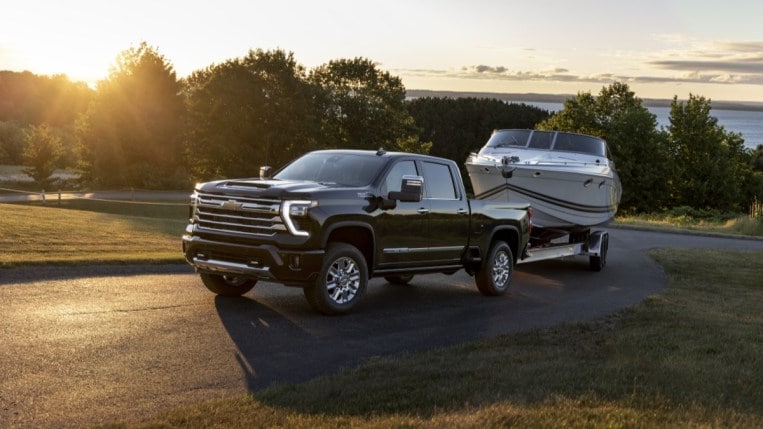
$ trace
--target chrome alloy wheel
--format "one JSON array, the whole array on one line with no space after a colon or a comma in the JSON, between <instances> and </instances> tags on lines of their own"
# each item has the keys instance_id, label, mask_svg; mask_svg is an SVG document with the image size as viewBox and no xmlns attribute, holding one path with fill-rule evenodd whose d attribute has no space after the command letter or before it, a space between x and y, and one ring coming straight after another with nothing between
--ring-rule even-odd
<instances>
[{"instance_id":1,"label":"chrome alloy wheel","mask_svg":"<svg viewBox=\"0 0 763 429\"><path fill-rule=\"evenodd\" d=\"M509 256L505 251L500 251L495 256L491 272L494 284L499 288L503 288L509 280L511 272L510 269L510 263Z\"/></svg>"},{"instance_id":2,"label":"chrome alloy wheel","mask_svg":"<svg viewBox=\"0 0 763 429\"><path fill-rule=\"evenodd\" d=\"M360 287L361 281L361 277L360 270L354 260L348 257L341 257L332 263L327 272L325 284L329 297L338 304L344 304L354 299Z\"/></svg>"}]
</instances>

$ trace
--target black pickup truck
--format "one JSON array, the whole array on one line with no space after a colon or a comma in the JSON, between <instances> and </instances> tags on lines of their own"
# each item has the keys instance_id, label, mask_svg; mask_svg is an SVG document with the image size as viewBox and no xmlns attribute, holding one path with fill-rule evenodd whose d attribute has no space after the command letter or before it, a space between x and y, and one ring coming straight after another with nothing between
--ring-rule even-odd
<instances>
[{"instance_id":1,"label":"black pickup truck","mask_svg":"<svg viewBox=\"0 0 763 429\"><path fill-rule=\"evenodd\" d=\"M339 314L349 312L365 291L369 277L383 277L390 283L408 283L414 274L437 273L450 274L462 269L475 276L479 291L485 295L502 295L509 286L517 257L525 252L531 228L531 213L527 205L484 202L467 198L458 167L453 161L424 155L352 150L328 150L308 153L291 162L270 178L266 167L260 169L260 178L215 181L197 185L191 199L190 220L182 239L185 258L196 269L207 288L220 295L241 295L252 289L259 279L303 288L307 300L314 309L325 314Z\"/></svg>"}]
</instances>

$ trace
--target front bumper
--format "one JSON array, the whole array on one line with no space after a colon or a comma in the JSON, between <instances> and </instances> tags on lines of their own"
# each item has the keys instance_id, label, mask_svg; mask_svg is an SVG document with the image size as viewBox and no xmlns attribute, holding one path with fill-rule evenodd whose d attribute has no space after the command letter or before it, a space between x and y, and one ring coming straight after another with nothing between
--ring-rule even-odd
<instances>
[{"instance_id":1,"label":"front bumper","mask_svg":"<svg viewBox=\"0 0 763 429\"><path fill-rule=\"evenodd\" d=\"M272 245L247 245L221 242L187 234L182 237L182 246L186 261L199 272L234 276L273 281L289 285L303 285L314 281L322 265L324 250L285 250Z\"/></svg>"}]
</instances>

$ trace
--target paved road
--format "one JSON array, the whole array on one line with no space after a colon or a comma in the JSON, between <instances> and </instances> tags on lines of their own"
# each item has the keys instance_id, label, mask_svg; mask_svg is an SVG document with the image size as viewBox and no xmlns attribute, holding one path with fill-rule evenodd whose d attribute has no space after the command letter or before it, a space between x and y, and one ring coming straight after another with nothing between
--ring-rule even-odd
<instances>
[{"instance_id":1,"label":"paved road","mask_svg":"<svg viewBox=\"0 0 763 429\"><path fill-rule=\"evenodd\" d=\"M253 391L275 383L299 382L357 364L371 356L390 355L454 344L516 331L603 316L632 305L663 289L666 279L662 270L647 257L644 250L654 247L713 247L763 250L763 241L737 240L612 229L610 243L609 264L601 274L588 271L585 257L551 261L519 266L509 295L492 299L480 296L471 278L461 272L453 276L435 275L417 277L410 286L394 286L376 278L353 314L341 317L322 317L311 310L299 290L263 282L241 299L219 298L207 292L188 266L62 267L31 268L0 271L0 427L66 427L100 423L117 419L146 416L179 405Z\"/></svg>"}]
</instances>

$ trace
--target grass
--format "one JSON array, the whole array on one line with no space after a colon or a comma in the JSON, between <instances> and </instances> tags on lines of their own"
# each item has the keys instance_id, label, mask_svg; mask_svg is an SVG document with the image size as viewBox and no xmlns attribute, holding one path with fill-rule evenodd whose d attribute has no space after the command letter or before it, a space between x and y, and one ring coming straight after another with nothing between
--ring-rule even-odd
<instances>
[{"instance_id":1,"label":"grass","mask_svg":"<svg viewBox=\"0 0 763 429\"><path fill-rule=\"evenodd\" d=\"M466 427L763 427L763 313L763 255L759 252L740 252L701 250L656 250L651 255L664 267L670 278L666 291L614 316L589 322L504 336L495 339L396 358L378 358L336 376L323 377L304 384L278 386L250 395L185 407L141 422L115 423L111 427L367 427Z\"/></svg>"},{"instance_id":2,"label":"grass","mask_svg":"<svg viewBox=\"0 0 763 429\"><path fill-rule=\"evenodd\" d=\"M182 262L179 240L187 219L187 208L174 206L138 205L128 208L122 204L89 202L63 201L61 207L50 205L46 206L23 204L0 204L1 231L0 238L0 267L42 264L152 263ZM76 210L84 204L101 204L100 210L90 205L91 211ZM132 211L132 216L103 213L110 211ZM70 211L64 207L75 208Z\"/></svg>"},{"instance_id":3,"label":"grass","mask_svg":"<svg viewBox=\"0 0 763 429\"><path fill-rule=\"evenodd\" d=\"M754 218L746 215L737 216L729 219L703 219L687 216L675 216L668 214L625 216L618 216L612 224L614 226L629 226L653 228L667 230L739 235L763 237L763 217Z\"/></svg>"}]
</instances>

